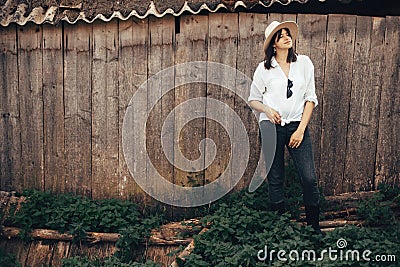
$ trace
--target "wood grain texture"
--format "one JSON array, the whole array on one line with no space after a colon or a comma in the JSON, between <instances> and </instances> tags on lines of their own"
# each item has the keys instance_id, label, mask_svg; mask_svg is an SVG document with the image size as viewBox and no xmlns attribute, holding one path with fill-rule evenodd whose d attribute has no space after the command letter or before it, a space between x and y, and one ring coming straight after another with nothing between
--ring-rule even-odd
<instances>
[{"instance_id":1,"label":"wood grain texture","mask_svg":"<svg viewBox=\"0 0 400 267\"><path fill-rule=\"evenodd\" d=\"M48 266L51 264L51 260L53 252L53 250L56 244L56 242L48 242L40 240L36 241L32 241L30 247L30 251L34 251L34 253L29 253L27 256L25 263L26 266L36 267L43 266L43 265Z\"/></svg>"},{"instance_id":2,"label":"wood grain texture","mask_svg":"<svg viewBox=\"0 0 400 267\"><path fill-rule=\"evenodd\" d=\"M107 23L103 23L97 22L93 23L93 47L92 70L92 196L95 198L110 198L118 196L118 186L119 174L118 170L119 164L119 120L118 79L118 65L119 53L118 21L113 20Z\"/></svg>"},{"instance_id":3,"label":"wood grain texture","mask_svg":"<svg viewBox=\"0 0 400 267\"><path fill-rule=\"evenodd\" d=\"M45 189L54 192L65 192L65 179L64 174L65 170L64 131L64 110L63 87L63 68L62 35L62 28L49 25L43 25L43 73L42 75L43 85L44 143L44 171L45 181L44 185Z\"/></svg>"},{"instance_id":4,"label":"wood grain texture","mask_svg":"<svg viewBox=\"0 0 400 267\"><path fill-rule=\"evenodd\" d=\"M29 27L24 27L18 26L18 58L19 74L18 79L20 95L19 99L21 112L20 111L21 125L25 125L21 129L21 147L22 151L21 156L21 184L22 188L32 188L44 190L44 158L43 149L44 145L43 126L43 103L42 80L43 69L42 52L42 46L43 32L41 26Z\"/></svg>"},{"instance_id":5,"label":"wood grain texture","mask_svg":"<svg viewBox=\"0 0 400 267\"><path fill-rule=\"evenodd\" d=\"M147 110L150 115L138 119L146 120L146 151L148 159L147 164L147 186L156 192L158 196L160 192L170 195L174 192L168 192L168 189L162 188L160 184L155 182L155 177L159 176L173 183L173 166L165 157L164 150L173 151L173 138L166 138L161 134L164 121L169 114L174 119L174 114L170 114L174 107L174 95L172 90L169 94L169 90L174 88L174 76L173 72L166 75L158 75L159 72L174 66L175 58L174 50L175 34L175 18L172 16L166 16L162 21L155 18L149 18L149 42L150 48L148 52L148 65L149 77L156 75L156 79L149 80L147 98ZM154 101L156 101L156 105L150 106ZM163 147L161 144L161 138L163 138ZM168 129L168 131L173 131L173 129Z\"/></svg>"},{"instance_id":6,"label":"wood grain texture","mask_svg":"<svg viewBox=\"0 0 400 267\"><path fill-rule=\"evenodd\" d=\"M208 61L224 64L235 69L236 65L238 34L238 14L224 14L214 13L209 15L209 32ZM233 130L233 123L232 119L225 111L220 113L218 121L210 119L208 114L214 114L216 109L207 100L206 111L206 137L212 140L215 144L216 148L215 157L211 165L207 167L205 174L207 180L211 182L217 179L224 173L226 177L230 177L232 174L231 170L226 173L232 154L232 148L231 144L233 136L229 137L229 132ZM212 98L226 105L232 110L234 107L235 79L232 73L222 71L223 67L221 67L221 71L211 71L207 68L207 79L208 83L207 90L207 98ZM227 187L232 188L233 183L229 180L225 183L220 185L225 188ZM211 147L206 145L205 151L208 156L212 156Z\"/></svg>"},{"instance_id":7,"label":"wood grain texture","mask_svg":"<svg viewBox=\"0 0 400 267\"><path fill-rule=\"evenodd\" d=\"M20 111L18 98L19 90L18 86L17 35L15 26L11 26L6 28L0 27L0 33L1 37L0 42L0 114L0 183L0 190L20 190L24 187L20 179L21 167L21 146L20 131L21 127L20 122Z\"/></svg>"},{"instance_id":8,"label":"wood grain texture","mask_svg":"<svg viewBox=\"0 0 400 267\"><path fill-rule=\"evenodd\" d=\"M384 50L384 64L382 82L381 101L379 117L379 126L375 172L375 187L380 183L400 185L400 159L399 155L400 147L400 139L398 135L398 129L400 129L400 91L398 90L400 79L400 17L386 17L385 45Z\"/></svg>"},{"instance_id":9,"label":"wood grain texture","mask_svg":"<svg viewBox=\"0 0 400 267\"><path fill-rule=\"evenodd\" d=\"M249 95L251 85L242 81L240 75L237 73L236 82L236 92L237 96L243 96L243 99L235 97L235 111L240 116L242 121L247 128L248 136L250 143L250 158L242 157L234 168L234 173L243 168L248 168L234 190L239 190L248 186L250 181L254 175L265 178L267 174L265 167L264 157L261 152L261 146L258 123L259 113L253 112L246 102ZM265 38L264 33L265 29L268 24L268 15L262 14L239 13L239 32L237 62L237 70L244 74L248 79L252 80L254 72L260 62L264 60L263 43ZM245 146L246 144L240 142L240 146ZM259 169L255 170L256 166L259 165ZM235 123L235 132L237 126ZM255 123L253 120L256 118Z\"/></svg>"},{"instance_id":10,"label":"wood grain texture","mask_svg":"<svg viewBox=\"0 0 400 267\"><path fill-rule=\"evenodd\" d=\"M357 17L356 34L351 93L348 127L345 165L343 185L343 192L348 192L364 190L371 190L374 188L373 177L375 166L375 159L377 143L377 135L379 120L380 97L382 85L382 71L383 63L383 56L385 32L385 18Z\"/></svg>"},{"instance_id":11,"label":"wood grain texture","mask_svg":"<svg viewBox=\"0 0 400 267\"><path fill-rule=\"evenodd\" d=\"M64 84L65 120L64 124L65 130L65 175L66 191L87 196L91 196L91 135L92 122L91 87L92 83L91 70L91 55L92 27L79 22L76 26L65 25L64 30Z\"/></svg>"},{"instance_id":12,"label":"wood grain texture","mask_svg":"<svg viewBox=\"0 0 400 267\"><path fill-rule=\"evenodd\" d=\"M320 156L321 152L320 147L322 117L323 103L323 95L325 72L326 36L327 15L313 15L313 16L302 14L297 15L297 20L299 27L299 36L296 42L297 53L309 56L314 66L315 83L317 98L319 102L319 106L316 107L313 112L312 118L309 124L309 128L313 143L313 150L317 176L320 177Z\"/></svg>"},{"instance_id":13,"label":"wood grain texture","mask_svg":"<svg viewBox=\"0 0 400 267\"><path fill-rule=\"evenodd\" d=\"M122 129L124 116L130 100L141 85L145 82L148 77L147 68L148 36L148 19L143 20L134 19L119 23L119 28L120 49L119 72L119 129ZM122 133L120 130L119 161L119 196L126 199L129 198L139 203L144 202L146 195L144 191L135 183L131 174L129 171L124 158L122 146ZM137 162L139 169L145 169L146 161ZM146 111L147 107L146 105L147 99L143 99L142 109ZM137 148L133 147L131 153L140 153ZM136 112L133 116L140 120L141 116ZM132 175L147 175L144 173L140 173L136 172Z\"/></svg>"},{"instance_id":14,"label":"wood grain texture","mask_svg":"<svg viewBox=\"0 0 400 267\"><path fill-rule=\"evenodd\" d=\"M321 149L320 170L320 176L323 177L321 183L326 194L335 194L343 192L343 180L345 164L347 135L347 129L352 79L353 56L354 52L356 16L346 15L330 15L328 19L327 35L326 62L326 69L324 85L322 115Z\"/></svg>"},{"instance_id":15,"label":"wood grain texture","mask_svg":"<svg viewBox=\"0 0 400 267\"><path fill-rule=\"evenodd\" d=\"M175 88L175 107L186 104L186 108L175 110L175 117L174 138L179 147L178 150L174 150L174 184L181 186L190 186L203 185L206 183L205 176L204 154L200 151L201 142L205 137L205 131L206 101L203 101L206 95L207 83L191 83ZM207 52L208 16L197 16L190 15L181 17L180 22L180 33L176 34L176 50L175 63L176 65L187 62L199 61L203 62L207 60ZM182 68L176 69L175 76L176 81L196 79L206 81L206 77L207 71L204 64L197 67L199 68L191 68L191 71ZM200 166L193 166L193 171L183 171L180 167L182 163L178 154L189 160L196 160L200 159ZM198 116L198 118L189 122L182 128L178 125L184 124L184 117L193 117ZM196 100L189 105L187 101L193 101L194 98L200 98L201 96L203 100ZM190 211L175 210L175 213ZM204 153L205 145L202 148Z\"/></svg>"}]
</instances>

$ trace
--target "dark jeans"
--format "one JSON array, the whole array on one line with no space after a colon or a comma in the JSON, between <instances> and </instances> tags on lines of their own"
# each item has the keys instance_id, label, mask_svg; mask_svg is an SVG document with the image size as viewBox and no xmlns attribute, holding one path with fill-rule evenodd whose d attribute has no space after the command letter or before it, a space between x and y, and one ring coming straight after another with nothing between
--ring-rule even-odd
<instances>
[{"instance_id":1,"label":"dark jeans","mask_svg":"<svg viewBox=\"0 0 400 267\"><path fill-rule=\"evenodd\" d=\"M270 161L274 150L270 148L273 143L274 136L270 136L272 126L276 128L276 147L272 165L267 175L269 188L269 195L271 203L275 204L284 201L284 191L283 189L285 173L284 154L284 147L286 146L299 174L301 184L303 188L303 199L305 205L315 206L319 205L319 190L318 188L313 156L311 139L309 133L308 126L306 129L303 140L298 148L291 148L288 146L291 136L296 130L300 122L292 122L283 126L275 125L268 121L262 121L260 124L262 143L262 148L267 167L268 166L267 159L269 154Z\"/></svg>"}]
</instances>

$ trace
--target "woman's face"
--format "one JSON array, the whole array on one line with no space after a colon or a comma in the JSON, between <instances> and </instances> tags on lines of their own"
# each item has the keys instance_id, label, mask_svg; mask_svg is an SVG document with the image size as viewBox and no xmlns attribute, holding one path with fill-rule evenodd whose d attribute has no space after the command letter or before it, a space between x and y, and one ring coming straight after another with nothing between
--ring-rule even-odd
<instances>
[{"instance_id":1,"label":"woman's face","mask_svg":"<svg viewBox=\"0 0 400 267\"><path fill-rule=\"evenodd\" d=\"M277 49L288 49L292 47L293 43L292 44L292 39L290 34L286 29L282 29L280 34L278 33L275 40L274 47Z\"/></svg>"}]
</instances>

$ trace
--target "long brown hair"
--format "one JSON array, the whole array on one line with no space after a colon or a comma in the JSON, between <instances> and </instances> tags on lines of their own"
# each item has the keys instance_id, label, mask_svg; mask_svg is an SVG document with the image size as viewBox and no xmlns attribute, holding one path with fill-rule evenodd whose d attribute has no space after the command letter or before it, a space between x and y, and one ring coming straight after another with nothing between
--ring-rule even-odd
<instances>
[{"instance_id":1,"label":"long brown hair","mask_svg":"<svg viewBox=\"0 0 400 267\"><path fill-rule=\"evenodd\" d=\"M275 54L273 45L275 41L279 41L281 37L282 29L279 29L273 36L266 50L265 49L264 67L269 70L272 67L271 62L272 58ZM293 45L289 50L288 52L287 61L289 63L297 61L297 55L293 47ZM288 36L292 37L288 28L283 28L287 31L288 35Z\"/></svg>"}]
</instances>

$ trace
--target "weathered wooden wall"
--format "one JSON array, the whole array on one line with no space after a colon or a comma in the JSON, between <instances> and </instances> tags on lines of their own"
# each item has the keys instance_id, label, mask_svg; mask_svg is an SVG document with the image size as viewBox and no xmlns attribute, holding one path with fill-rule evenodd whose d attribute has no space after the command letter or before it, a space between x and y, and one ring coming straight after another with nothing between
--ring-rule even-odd
<instances>
[{"instance_id":1,"label":"weathered wooden wall","mask_svg":"<svg viewBox=\"0 0 400 267\"><path fill-rule=\"evenodd\" d=\"M320 101L310 125L314 139L315 160L321 185L327 194L373 189L379 182L400 184L399 163L400 139L397 132L400 128L400 17L364 17L348 15L294 15L237 13L223 14L216 13L207 15L187 15L177 18L170 16L137 20L68 24L11 26L0 29L0 190L18 190L33 188L58 192L72 192L97 198L133 198L145 204L150 199L136 184L130 175L124 160L121 137L124 114L130 99L139 86L147 79L161 70L179 63L206 60L223 63L235 68L251 77L256 66L264 58L261 50L265 26L272 20L296 20L301 28L296 44L298 52L311 56L315 66L317 93ZM194 84L177 88L174 94L167 94L156 108L157 120L162 121L176 105L194 97L210 97L222 100L240 113L248 114L249 110L235 102L231 95L224 94L216 85ZM198 143L205 137L214 139L223 151L229 151L229 138L211 120L195 120L184 129L184 135L175 132L175 138L180 138L182 153L191 159L199 158ZM160 155L151 160L168 180L188 185L187 174L165 162ZM229 152L217 155L216 162L200 174L204 180L216 180L229 159ZM164 94L163 86L151 85L147 97L137 108L146 111L149 99ZM153 121L149 138L154 138L161 126ZM157 156L162 153L160 145L150 142L149 147ZM136 174L151 180L153 173L149 170ZM140 167L150 163L143 154L143 161L136 163ZM135 120L147 120L143 114L137 114ZM198 75L215 75L200 69ZM174 116L176 123L182 118L177 112ZM237 91L249 90L238 84ZM239 187L244 187L246 183L240 182ZM207 115L207 104L203 112Z\"/></svg>"}]
</instances>

